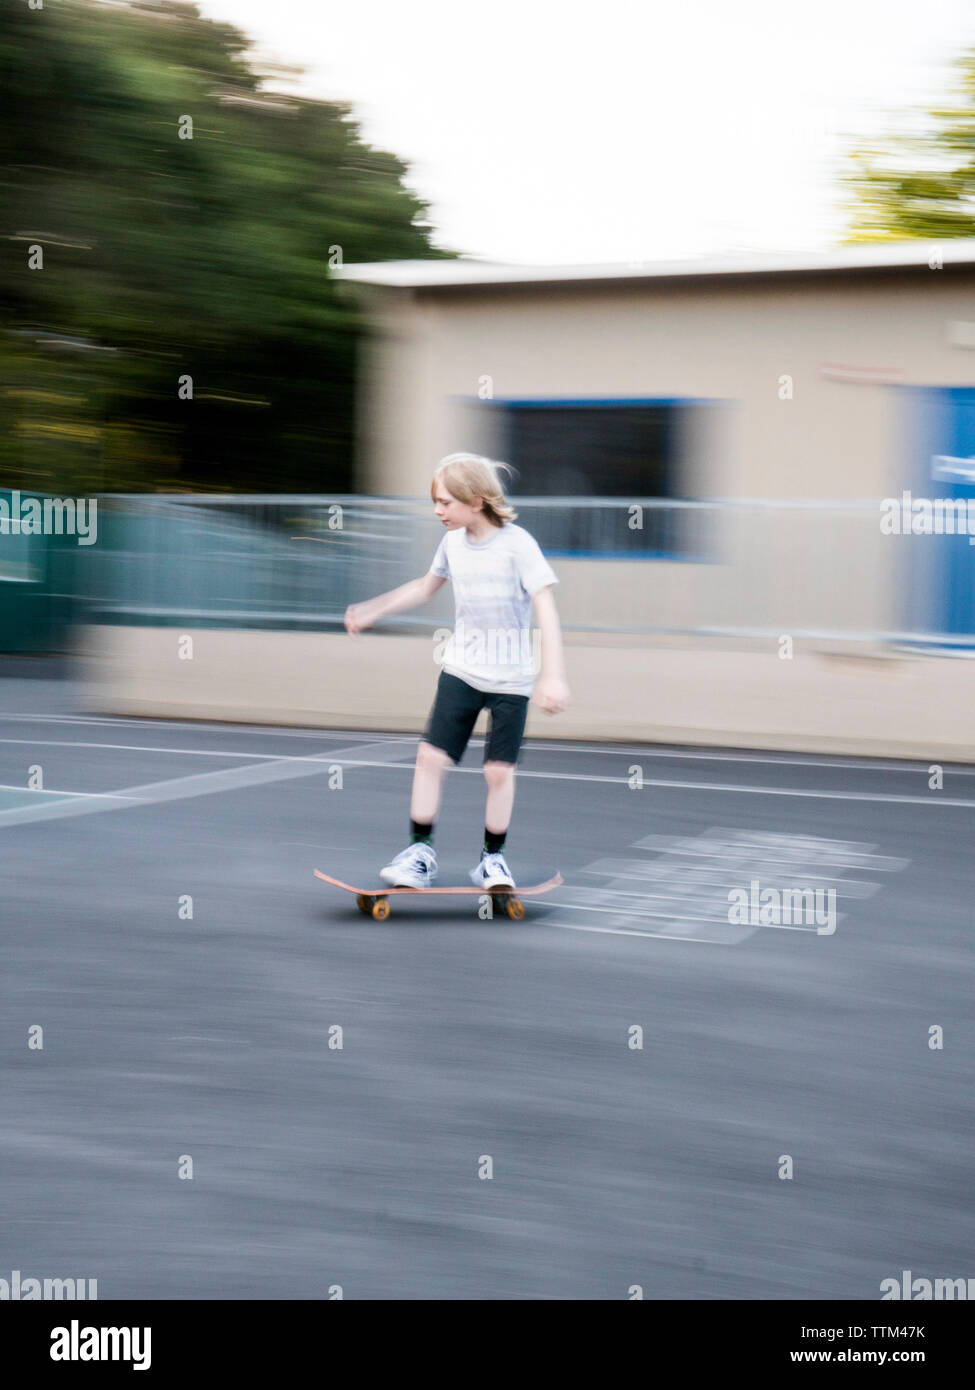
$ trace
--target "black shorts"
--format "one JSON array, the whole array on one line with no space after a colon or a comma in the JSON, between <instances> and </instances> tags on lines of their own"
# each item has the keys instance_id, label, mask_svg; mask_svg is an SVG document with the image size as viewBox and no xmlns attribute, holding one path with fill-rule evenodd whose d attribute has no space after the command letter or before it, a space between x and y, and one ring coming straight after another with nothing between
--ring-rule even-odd
<instances>
[{"instance_id":1,"label":"black shorts","mask_svg":"<svg viewBox=\"0 0 975 1390\"><path fill-rule=\"evenodd\" d=\"M460 762L481 709L486 706L490 711L490 731L484 747L484 760L517 763L526 723L529 701L529 696L479 691L460 678L441 670L434 704L422 739L443 751L456 763Z\"/></svg>"}]
</instances>

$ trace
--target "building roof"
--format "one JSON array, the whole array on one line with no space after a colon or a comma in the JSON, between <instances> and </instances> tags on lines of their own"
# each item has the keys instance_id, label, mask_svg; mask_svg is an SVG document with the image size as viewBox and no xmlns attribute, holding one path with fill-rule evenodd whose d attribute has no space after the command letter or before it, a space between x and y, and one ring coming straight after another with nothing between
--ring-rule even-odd
<instances>
[{"instance_id":1,"label":"building roof","mask_svg":"<svg viewBox=\"0 0 975 1390\"><path fill-rule=\"evenodd\" d=\"M737 253L662 261L636 261L596 265L526 265L497 263L470 258L392 261L350 264L332 269L331 276L351 283L402 289L443 290L525 285L579 285L590 282L692 279L728 276L764 277L794 275L915 271L975 266L975 238L941 240L921 239L893 242L862 243L821 252Z\"/></svg>"}]
</instances>

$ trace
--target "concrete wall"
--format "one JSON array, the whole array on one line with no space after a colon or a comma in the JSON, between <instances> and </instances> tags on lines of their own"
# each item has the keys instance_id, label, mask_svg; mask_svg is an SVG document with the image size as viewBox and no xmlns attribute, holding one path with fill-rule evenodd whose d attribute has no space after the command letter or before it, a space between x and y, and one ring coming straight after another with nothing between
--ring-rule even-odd
<instances>
[{"instance_id":1,"label":"concrete wall","mask_svg":"<svg viewBox=\"0 0 975 1390\"><path fill-rule=\"evenodd\" d=\"M770 651L749 651L713 644L687 648L648 647L619 638L570 635L566 644L567 673L573 698L570 710L552 717L532 708L526 733L533 738L667 742L975 762L975 663L904 656L853 657L812 651L798 643L793 661L783 661ZM429 639L368 634L361 636L195 631L193 661L179 660L177 629L90 627L78 630L88 709L99 713L421 733L433 696L437 673Z\"/></svg>"}]
</instances>

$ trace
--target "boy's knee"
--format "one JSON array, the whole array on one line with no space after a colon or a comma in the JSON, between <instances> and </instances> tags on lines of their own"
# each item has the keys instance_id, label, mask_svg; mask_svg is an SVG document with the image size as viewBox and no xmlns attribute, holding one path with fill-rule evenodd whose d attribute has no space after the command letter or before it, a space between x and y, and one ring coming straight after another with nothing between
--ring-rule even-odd
<instances>
[{"instance_id":1,"label":"boy's knee","mask_svg":"<svg viewBox=\"0 0 975 1390\"><path fill-rule=\"evenodd\" d=\"M514 764L496 761L486 761L483 766L484 775L490 787L500 787L504 785L513 777L515 769Z\"/></svg>"},{"instance_id":2,"label":"boy's knee","mask_svg":"<svg viewBox=\"0 0 975 1390\"><path fill-rule=\"evenodd\" d=\"M417 765L432 770L448 768L453 765L453 760L444 750L423 741L419 742L417 756Z\"/></svg>"}]
</instances>

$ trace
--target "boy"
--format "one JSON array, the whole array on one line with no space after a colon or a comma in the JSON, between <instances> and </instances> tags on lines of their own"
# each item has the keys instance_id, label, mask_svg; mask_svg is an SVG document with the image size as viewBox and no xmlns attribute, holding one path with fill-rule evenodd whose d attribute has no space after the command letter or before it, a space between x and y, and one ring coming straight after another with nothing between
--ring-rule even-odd
<instances>
[{"instance_id":1,"label":"boy","mask_svg":"<svg viewBox=\"0 0 975 1390\"><path fill-rule=\"evenodd\" d=\"M465 452L445 457L434 476L430 493L445 532L426 576L347 609L344 626L353 637L383 617L426 603L450 577L455 590L455 627L444 653L435 702L418 749L411 801L411 842L379 874L389 886L425 887L434 882L438 871L433 836L446 769L460 761L482 706L491 710L490 733L485 745L483 770L488 786L482 856L469 878L485 890L516 885L502 853L513 807L515 775L535 674L529 617L533 601L541 636L541 669L534 695L536 704L550 714L566 709L570 697L564 674L560 626L551 586L559 582L531 534L512 523L517 514L505 500L497 463Z\"/></svg>"}]
</instances>

